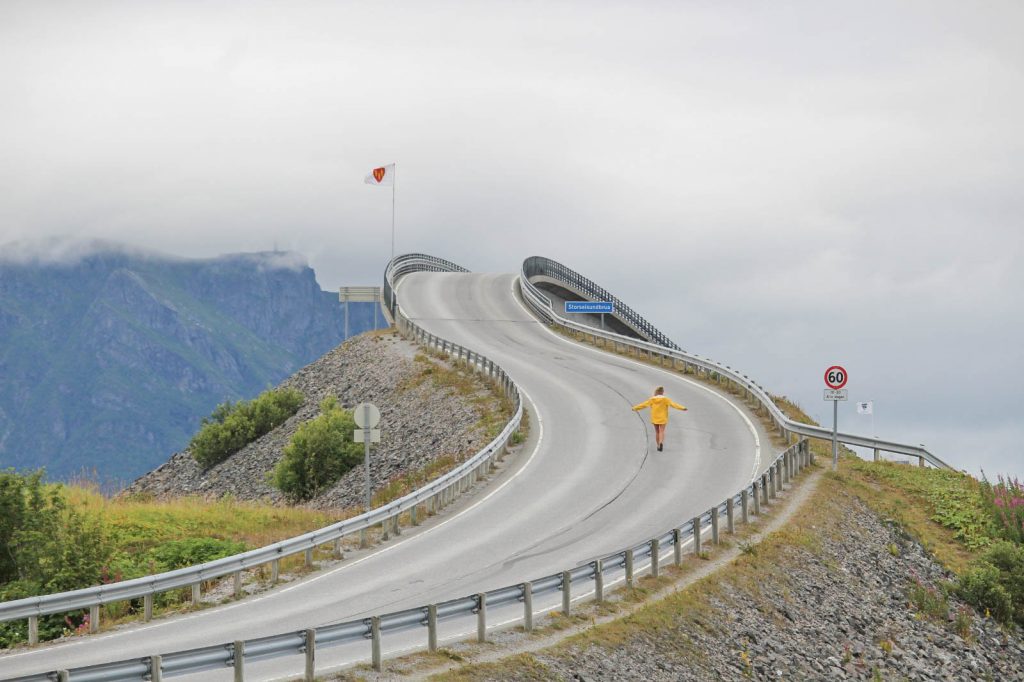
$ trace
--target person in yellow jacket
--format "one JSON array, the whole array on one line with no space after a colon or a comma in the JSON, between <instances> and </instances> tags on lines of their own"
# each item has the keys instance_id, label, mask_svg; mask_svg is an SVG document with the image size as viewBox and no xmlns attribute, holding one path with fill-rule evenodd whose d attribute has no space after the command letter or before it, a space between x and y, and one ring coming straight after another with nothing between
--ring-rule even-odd
<instances>
[{"instance_id":1,"label":"person in yellow jacket","mask_svg":"<svg viewBox=\"0 0 1024 682\"><path fill-rule=\"evenodd\" d=\"M651 421L654 427L658 452L662 451L668 417L669 407L683 411L688 409L684 406L676 403L664 395L664 388L660 386L655 389L654 396L632 408L635 412L650 407L651 411Z\"/></svg>"}]
</instances>

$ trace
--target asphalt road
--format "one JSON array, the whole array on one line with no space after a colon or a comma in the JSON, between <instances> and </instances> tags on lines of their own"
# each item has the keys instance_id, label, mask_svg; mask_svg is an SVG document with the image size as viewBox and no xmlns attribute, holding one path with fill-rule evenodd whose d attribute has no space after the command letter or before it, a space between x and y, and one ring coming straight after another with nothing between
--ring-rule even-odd
<instances>
[{"instance_id":1,"label":"asphalt road","mask_svg":"<svg viewBox=\"0 0 1024 682\"><path fill-rule=\"evenodd\" d=\"M522 388L531 412L532 430L525 448L495 479L420 528L404 532L401 538L350 558L334 568L234 604L27 651L0 655L0 674L5 677L186 649L317 626L454 598L555 573L654 536L707 509L750 482L774 453L769 437L747 410L704 384L572 342L552 332L530 315L515 296L513 274L416 273L400 281L399 302L408 316L433 333L483 353L502 365ZM655 385L665 385L668 396L690 408L688 412L672 412L664 452L657 452L647 417L629 408L647 398ZM302 673L301 656L249 666L247 679L269 680ZM368 656L368 646L362 652L322 649L317 660L324 668L345 664L356 655ZM385 646L385 652L409 646L404 639Z\"/></svg>"}]
</instances>

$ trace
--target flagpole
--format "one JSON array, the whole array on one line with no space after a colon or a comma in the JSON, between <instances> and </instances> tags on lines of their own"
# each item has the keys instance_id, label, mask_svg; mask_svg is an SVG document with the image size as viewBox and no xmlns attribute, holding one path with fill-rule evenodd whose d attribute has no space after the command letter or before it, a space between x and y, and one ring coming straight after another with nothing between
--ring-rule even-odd
<instances>
[{"instance_id":1,"label":"flagpole","mask_svg":"<svg viewBox=\"0 0 1024 682\"><path fill-rule=\"evenodd\" d=\"M392 199L391 244L391 260L393 263L395 256L395 195L397 183L397 162L395 165L395 176L392 183ZM391 308L393 318L396 314L395 309L395 293L394 288L392 285L391 298ZM397 319L395 321L397 325Z\"/></svg>"}]
</instances>

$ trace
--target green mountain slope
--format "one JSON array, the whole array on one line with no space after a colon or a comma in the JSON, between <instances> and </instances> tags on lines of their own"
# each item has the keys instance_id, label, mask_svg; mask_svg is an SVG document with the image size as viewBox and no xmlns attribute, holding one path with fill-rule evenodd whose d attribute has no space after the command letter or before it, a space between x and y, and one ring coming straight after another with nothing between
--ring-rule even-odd
<instances>
[{"instance_id":1,"label":"green mountain slope","mask_svg":"<svg viewBox=\"0 0 1024 682\"><path fill-rule=\"evenodd\" d=\"M106 485L140 476L184 446L202 418L219 402L251 397L343 342L343 318L336 294L321 290L312 271L297 254L266 253L229 255L213 259L193 260L133 252L110 244L78 258L56 261L41 257L13 259L13 247L0 249L0 467L33 468L45 466L51 479L66 479L93 470ZM351 304L350 334L361 333L374 325L373 304Z\"/></svg>"}]
</instances>

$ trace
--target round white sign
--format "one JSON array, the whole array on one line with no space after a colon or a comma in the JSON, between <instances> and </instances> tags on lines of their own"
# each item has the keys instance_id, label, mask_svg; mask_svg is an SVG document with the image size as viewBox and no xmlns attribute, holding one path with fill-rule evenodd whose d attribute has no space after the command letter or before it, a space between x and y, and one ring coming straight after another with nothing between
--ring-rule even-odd
<instances>
[{"instance_id":1,"label":"round white sign","mask_svg":"<svg viewBox=\"0 0 1024 682\"><path fill-rule=\"evenodd\" d=\"M380 421L380 412L378 408L371 403L361 403L353 408L353 417L356 425L362 428L375 428Z\"/></svg>"}]
</instances>

